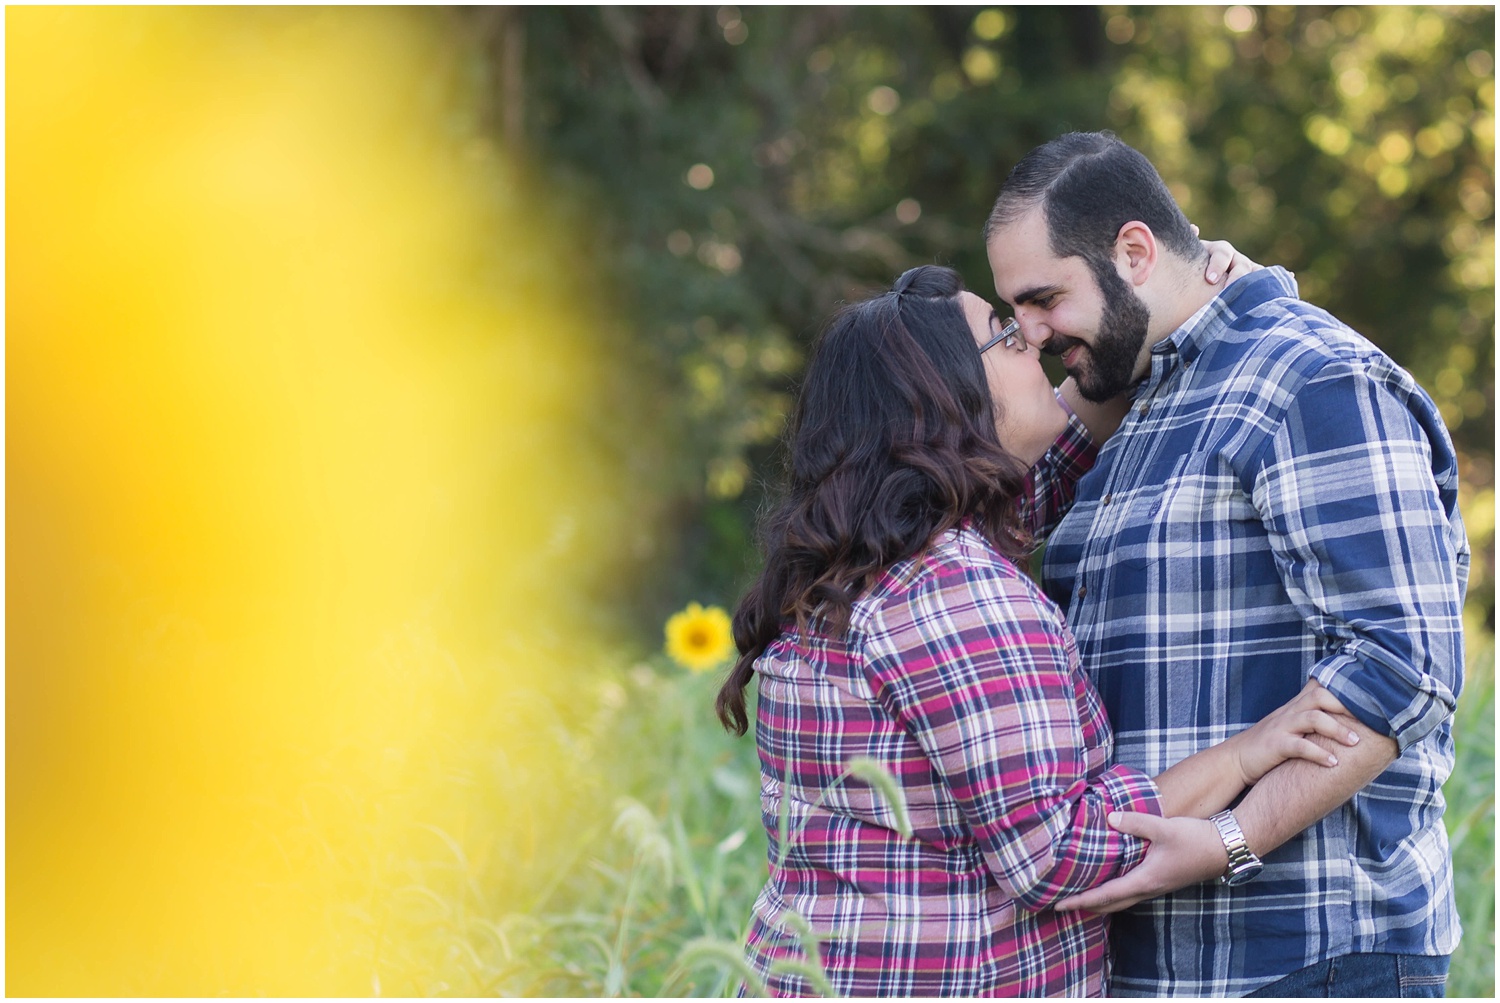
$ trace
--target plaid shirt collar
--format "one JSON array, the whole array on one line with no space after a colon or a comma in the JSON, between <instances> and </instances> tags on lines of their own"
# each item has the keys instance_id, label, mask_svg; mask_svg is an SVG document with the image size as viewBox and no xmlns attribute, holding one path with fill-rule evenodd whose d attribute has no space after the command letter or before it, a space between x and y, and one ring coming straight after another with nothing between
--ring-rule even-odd
<instances>
[{"instance_id":1,"label":"plaid shirt collar","mask_svg":"<svg viewBox=\"0 0 1500 1003\"><path fill-rule=\"evenodd\" d=\"M1234 281L1222 292L1197 310L1171 334L1156 344L1150 351L1150 371L1133 389L1132 398L1150 397L1180 366L1189 365L1203 353L1228 323L1241 313L1243 307L1255 307L1270 299L1279 297L1298 298L1298 287L1292 274L1278 265L1261 269Z\"/></svg>"}]
</instances>

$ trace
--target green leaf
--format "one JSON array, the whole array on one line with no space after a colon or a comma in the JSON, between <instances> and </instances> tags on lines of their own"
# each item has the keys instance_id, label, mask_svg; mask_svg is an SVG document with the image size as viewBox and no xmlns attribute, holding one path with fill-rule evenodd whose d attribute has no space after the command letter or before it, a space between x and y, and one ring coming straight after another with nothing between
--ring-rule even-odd
<instances>
[{"instance_id":1,"label":"green leaf","mask_svg":"<svg viewBox=\"0 0 1500 1003\"><path fill-rule=\"evenodd\" d=\"M695 967L703 965L712 965L738 976L750 994L757 997L766 997L768 993L764 982L757 971L747 961L742 947L736 943L716 938L705 938L693 939L684 945L678 956L678 963L684 967Z\"/></svg>"}]
</instances>

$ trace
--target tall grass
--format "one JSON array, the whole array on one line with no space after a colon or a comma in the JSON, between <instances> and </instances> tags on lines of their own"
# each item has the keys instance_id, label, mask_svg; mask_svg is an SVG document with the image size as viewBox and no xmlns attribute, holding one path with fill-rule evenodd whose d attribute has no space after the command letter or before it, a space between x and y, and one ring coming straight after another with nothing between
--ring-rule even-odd
<instances>
[{"instance_id":1,"label":"tall grass","mask_svg":"<svg viewBox=\"0 0 1500 1003\"><path fill-rule=\"evenodd\" d=\"M547 771L493 762L493 749L438 749L410 780L440 792L418 853L398 859L376 853L382 842L372 834L368 858L344 863L350 906L333 920L345 929L350 961L368 970L367 990L376 995L629 996L733 996L745 973L738 953L753 902L767 874L767 847L760 816L757 763L753 738L732 739L721 730L711 712L718 676L687 674L659 658L633 666L603 666L553 693L536 693L494 718L495 727L546 750ZM1487 641L1474 655L1455 725L1460 764L1446 791L1464 939L1453 960L1448 995L1491 998L1494 984L1494 693L1492 645ZM368 825L377 825L382 806L368 806Z\"/></svg>"},{"instance_id":2,"label":"tall grass","mask_svg":"<svg viewBox=\"0 0 1500 1003\"><path fill-rule=\"evenodd\" d=\"M688 943L738 943L766 871L766 841L760 819L758 771L753 740L732 741L719 727L710 710L719 680L710 675L689 675L658 662L626 672L616 719L597 749L596 768L603 788L613 792L607 808L612 817L606 831L580 832L575 842L557 847L557 870L534 912L507 917L520 965L495 988L504 995L693 996L733 994L739 978L728 954L711 964L685 965L678 961Z\"/></svg>"},{"instance_id":3,"label":"tall grass","mask_svg":"<svg viewBox=\"0 0 1500 1003\"><path fill-rule=\"evenodd\" d=\"M1443 791L1447 800L1446 820L1452 849L1458 905L1464 932L1462 941L1453 958L1447 992L1450 997L1492 998L1494 994L1495 928L1495 705L1493 636L1487 636L1472 646L1467 678L1454 721L1457 760L1455 772Z\"/></svg>"},{"instance_id":4,"label":"tall grass","mask_svg":"<svg viewBox=\"0 0 1500 1003\"><path fill-rule=\"evenodd\" d=\"M687 675L661 661L625 672L608 725L594 734L592 768L600 798L561 839L540 847L525 869L535 909L469 920L469 945L449 951L446 962L454 970L440 984L507 996L732 996L742 976L735 950L766 872L766 845L760 821L754 741L726 737L710 713L717 677ZM1455 724L1461 759L1446 792L1464 937L1452 968L1449 997L1493 997L1494 989L1494 657L1489 645L1474 660Z\"/></svg>"},{"instance_id":5,"label":"tall grass","mask_svg":"<svg viewBox=\"0 0 1500 1003\"><path fill-rule=\"evenodd\" d=\"M625 796L614 807L619 819L608 838L566 849L565 875L538 914L508 919L514 928L525 927L530 970L495 987L506 994L667 995L731 995L740 981L729 944L740 940L753 901L766 875L766 843L761 831L753 740L732 740L720 730L710 710L717 679L681 674L663 664L634 672L609 740L604 770L608 786ZM1488 998L1494 993L1494 680L1492 643L1487 640L1473 656L1455 724L1459 766L1445 791L1464 939L1454 958L1447 995Z\"/></svg>"}]
</instances>

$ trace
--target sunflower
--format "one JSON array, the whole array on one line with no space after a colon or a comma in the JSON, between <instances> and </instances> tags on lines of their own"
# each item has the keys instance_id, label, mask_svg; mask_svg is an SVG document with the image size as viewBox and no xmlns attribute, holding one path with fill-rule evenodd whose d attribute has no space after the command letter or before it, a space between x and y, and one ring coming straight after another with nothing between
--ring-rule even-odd
<instances>
[{"instance_id":1,"label":"sunflower","mask_svg":"<svg viewBox=\"0 0 1500 1003\"><path fill-rule=\"evenodd\" d=\"M724 662L734 651L730 617L722 608L716 606L704 607L695 602L670 617L665 626L667 654L681 666L698 673L709 671Z\"/></svg>"}]
</instances>

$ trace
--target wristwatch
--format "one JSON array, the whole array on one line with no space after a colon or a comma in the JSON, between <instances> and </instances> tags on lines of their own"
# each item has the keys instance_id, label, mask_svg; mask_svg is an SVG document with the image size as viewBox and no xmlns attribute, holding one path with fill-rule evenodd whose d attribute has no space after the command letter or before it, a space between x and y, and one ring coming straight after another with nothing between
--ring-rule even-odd
<instances>
[{"instance_id":1,"label":"wristwatch","mask_svg":"<svg viewBox=\"0 0 1500 1003\"><path fill-rule=\"evenodd\" d=\"M1249 849L1243 833L1231 810L1226 810L1210 817L1218 830L1228 855L1228 867L1219 879L1222 884L1229 886L1241 885L1258 876L1265 864Z\"/></svg>"}]
</instances>

